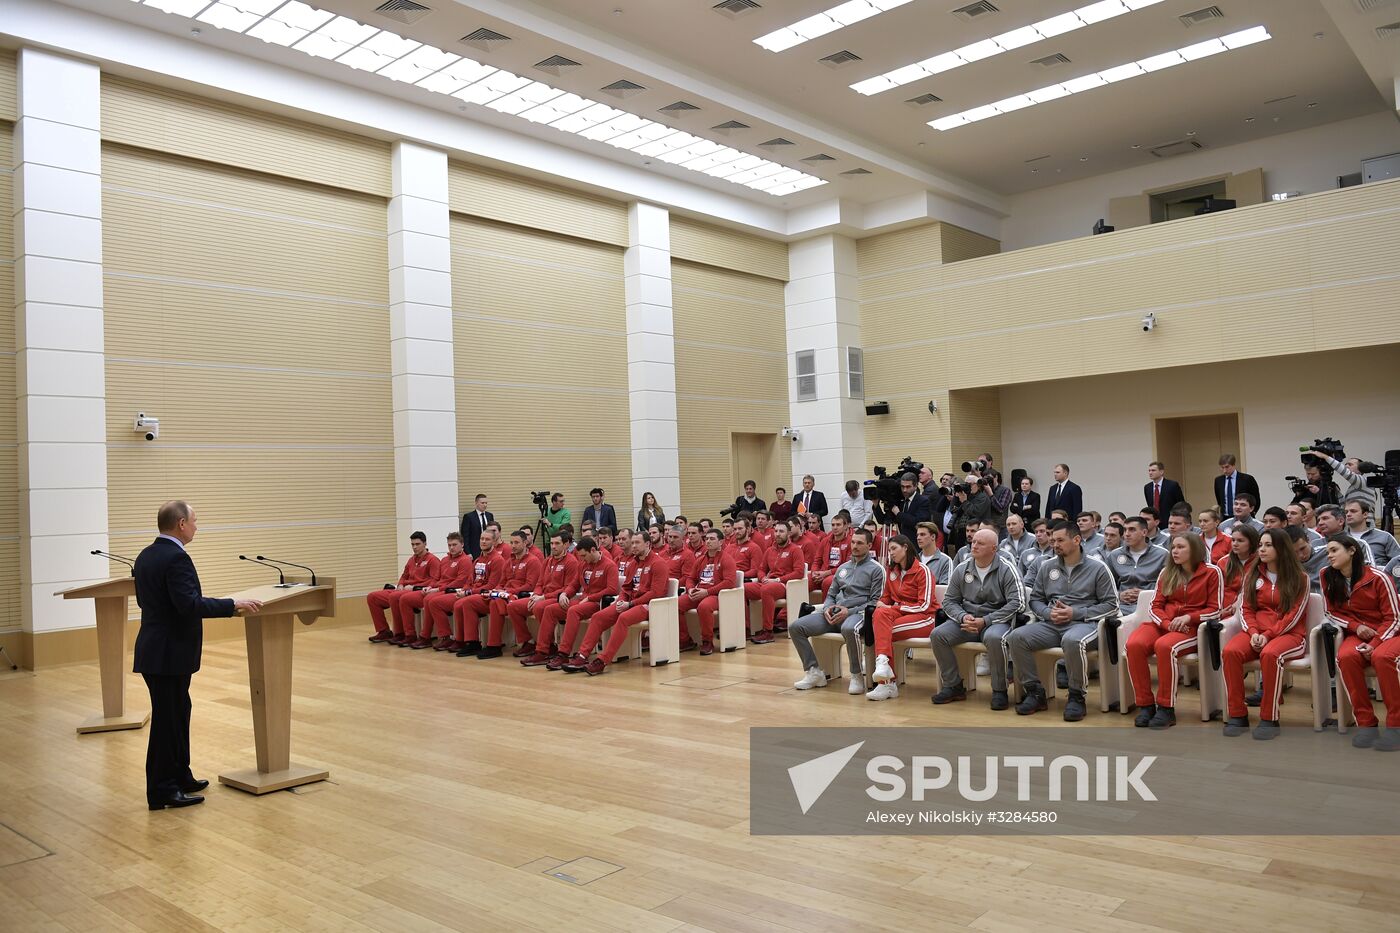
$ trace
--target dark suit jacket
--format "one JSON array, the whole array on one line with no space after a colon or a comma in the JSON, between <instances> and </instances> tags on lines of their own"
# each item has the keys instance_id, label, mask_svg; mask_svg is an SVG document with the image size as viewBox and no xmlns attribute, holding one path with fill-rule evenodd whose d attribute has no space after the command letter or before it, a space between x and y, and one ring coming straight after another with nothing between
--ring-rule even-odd
<instances>
[{"instance_id":1,"label":"dark suit jacket","mask_svg":"<svg viewBox=\"0 0 1400 933\"><path fill-rule=\"evenodd\" d=\"M460 530L464 540L465 549L475 558L480 556L480 537L486 526L480 522L477 512L473 509L463 515ZM487 524L494 520L494 515L488 510L485 514Z\"/></svg>"},{"instance_id":2,"label":"dark suit jacket","mask_svg":"<svg viewBox=\"0 0 1400 933\"><path fill-rule=\"evenodd\" d=\"M810 504L807 511L822 518L822 527L825 527L824 521L828 513L828 506L824 494L814 489L810 495ZM805 493L799 489L793 501L795 510L797 503L802 501Z\"/></svg>"},{"instance_id":3,"label":"dark suit jacket","mask_svg":"<svg viewBox=\"0 0 1400 933\"><path fill-rule=\"evenodd\" d=\"M929 496L916 492L912 498L901 503L899 515L888 514L876 506L876 517L878 521L897 524L900 533L906 536L912 541L916 541L917 533L917 525L921 522L932 521L932 511Z\"/></svg>"},{"instance_id":4,"label":"dark suit jacket","mask_svg":"<svg viewBox=\"0 0 1400 933\"><path fill-rule=\"evenodd\" d=\"M584 510L583 521L593 520L596 528L608 527L616 531L618 527L615 509L610 503L604 502L600 509L596 509L591 504Z\"/></svg>"},{"instance_id":5,"label":"dark suit jacket","mask_svg":"<svg viewBox=\"0 0 1400 933\"><path fill-rule=\"evenodd\" d=\"M1083 511L1083 500L1081 488L1072 481L1065 481L1063 495L1056 496L1057 484L1052 484L1049 488L1045 505L1045 512L1046 516L1058 509L1065 510L1071 523L1075 522L1079 512Z\"/></svg>"},{"instance_id":6,"label":"dark suit jacket","mask_svg":"<svg viewBox=\"0 0 1400 933\"><path fill-rule=\"evenodd\" d=\"M153 675L189 675L199 670L202 646L203 619L210 617L231 617L236 613L233 599L216 599L203 597L194 563L183 548L171 540L158 538L138 555L134 570L136 597L141 610L141 622L134 650L134 672Z\"/></svg>"},{"instance_id":7,"label":"dark suit jacket","mask_svg":"<svg viewBox=\"0 0 1400 933\"><path fill-rule=\"evenodd\" d=\"M1032 491L1026 494L1023 504L1023 494L1017 491L1013 496L1010 512L1021 516L1028 529L1033 522L1041 517L1041 497L1039 493Z\"/></svg>"},{"instance_id":8,"label":"dark suit jacket","mask_svg":"<svg viewBox=\"0 0 1400 933\"><path fill-rule=\"evenodd\" d=\"M1159 517L1164 528L1171 509L1175 506L1185 501L1183 492L1178 482L1165 477L1161 482L1161 505L1159 509ZM1149 507L1153 507L1153 483L1149 482L1144 485L1145 504Z\"/></svg>"},{"instance_id":9,"label":"dark suit jacket","mask_svg":"<svg viewBox=\"0 0 1400 933\"><path fill-rule=\"evenodd\" d=\"M740 512L745 511L749 511L755 513L767 509L767 504L760 497L755 497L753 504L749 504L742 495L735 498L735 504Z\"/></svg>"},{"instance_id":10,"label":"dark suit jacket","mask_svg":"<svg viewBox=\"0 0 1400 933\"><path fill-rule=\"evenodd\" d=\"M1236 471L1234 491L1235 495L1246 493L1254 495L1256 503L1256 513L1260 511L1262 503L1257 482L1251 475ZM1233 502L1227 505L1224 500L1226 484L1226 477L1222 474L1214 478L1214 491L1217 504L1223 516L1228 517L1232 516L1233 510Z\"/></svg>"}]
</instances>

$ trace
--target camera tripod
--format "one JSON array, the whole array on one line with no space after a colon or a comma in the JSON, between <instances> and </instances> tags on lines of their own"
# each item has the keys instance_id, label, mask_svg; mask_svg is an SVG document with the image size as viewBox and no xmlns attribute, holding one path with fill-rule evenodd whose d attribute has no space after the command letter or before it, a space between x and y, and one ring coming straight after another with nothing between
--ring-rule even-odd
<instances>
[{"instance_id":1,"label":"camera tripod","mask_svg":"<svg viewBox=\"0 0 1400 933\"><path fill-rule=\"evenodd\" d=\"M549 541L552 533L550 524L546 519L546 506L540 505L538 518L534 528L534 538L541 551L547 554L549 550Z\"/></svg>"}]
</instances>

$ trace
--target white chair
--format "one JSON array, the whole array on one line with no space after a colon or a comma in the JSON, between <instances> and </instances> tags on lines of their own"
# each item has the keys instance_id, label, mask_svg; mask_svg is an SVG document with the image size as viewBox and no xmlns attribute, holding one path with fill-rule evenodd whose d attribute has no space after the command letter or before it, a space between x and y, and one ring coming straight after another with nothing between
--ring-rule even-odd
<instances>
[{"instance_id":1,"label":"white chair","mask_svg":"<svg viewBox=\"0 0 1400 933\"><path fill-rule=\"evenodd\" d=\"M1197 628L1195 650L1178 657L1183 666L1190 663L1200 668L1200 717L1202 722L1207 722L1222 714L1225 707L1222 679L1208 675L1204 669L1209 667L1211 633L1207 623ZM1126 648L1128 640L1140 625L1151 619L1150 608L1155 595L1155 589L1144 589L1139 592L1137 604L1133 612L1121 620L1119 630L1118 694L1121 699L1119 712L1126 715L1135 710L1135 694L1128 669ZM1149 663L1155 667L1155 655L1149 655ZM1159 681L1164 674L1158 670Z\"/></svg>"},{"instance_id":2,"label":"white chair","mask_svg":"<svg viewBox=\"0 0 1400 933\"><path fill-rule=\"evenodd\" d=\"M680 659L679 640L678 581L670 578L667 585L667 596L652 599L648 604L649 619L628 628L628 636L618 661L640 658L642 653L642 632L649 632L649 665L653 667L670 663L678 663Z\"/></svg>"},{"instance_id":3,"label":"white chair","mask_svg":"<svg viewBox=\"0 0 1400 933\"><path fill-rule=\"evenodd\" d=\"M787 581L785 585L786 593L784 598L776 601L776 608L794 607L787 614L787 622L789 626L796 620L795 611L804 603L808 602L810 598L810 589L807 565L804 563L802 576L797 579Z\"/></svg>"},{"instance_id":4,"label":"white chair","mask_svg":"<svg viewBox=\"0 0 1400 933\"><path fill-rule=\"evenodd\" d=\"M1312 659L1321 657L1321 628L1324 618L1323 598L1318 594L1309 594L1304 618L1307 652L1302 658L1286 662L1283 674L1308 673L1312 682L1313 731L1322 731L1324 722L1331 714L1331 685L1325 660L1315 666ZM1222 651L1234 636L1243 630L1239 616L1232 616L1223 622L1220 635ZM1260 670L1259 661L1248 661L1244 666L1245 673ZM1225 697L1223 671L1214 674L1219 681L1219 697ZM1207 663L1203 666L1202 691L1206 689L1206 680L1210 675ZM1341 719L1339 698L1339 724ZM1339 685L1339 693L1345 693Z\"/></svg>"},{"instance_id":5,"label":"white chair","mask_svg":"<svg viewBox=\"0 0 1400 933\"><path fill-rule=\"evenodd\" d=\"M734 587L721 590L718 595L718 651L729 652L747 647L747 634L745 622L745 591L742 571L736 571L736 582Z\"/></svg>"}]
</instances>

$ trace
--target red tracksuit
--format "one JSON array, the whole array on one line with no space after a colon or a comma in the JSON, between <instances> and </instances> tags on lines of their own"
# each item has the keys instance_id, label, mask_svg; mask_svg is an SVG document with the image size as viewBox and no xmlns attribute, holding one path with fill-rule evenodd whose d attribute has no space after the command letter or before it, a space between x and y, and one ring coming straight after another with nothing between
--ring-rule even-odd
<instances>
[{"instance_id":1,"label":"red tracksuit","mask_svg":"<svg viewBox=\"0 0 1400 933\"><path fill-rule=\"evenodd\" d=\"M826 535L822 533L816 533L808 531L795 538L790 538L790 543L795 544L801 548L809 571L816 570L821 564L826 544Z\"/></svg>"},{"instance_id":2,"label":"red tracksuit","mask_svg":"<svg viewBox=\"0 0 1400 933\"><path fill-rule=\"evenodd\" d=\"M594 613L578 652L587 657L605 630L612 629L608 643L599 656L605 663L611 663L626 640L629 627L649 618L648 604L652 599L665 596L667 589L667 563L660 553L652 550L645 559L632 559L627 585L623 588L620 600L628 603L628 608L619 611L615 604Z\"/></svg>"},{"instance_id":3,"label":"red tracksuit","mask_svg":"<svg viewBox=\"0 0 1400 933\"><path fill-rule=\"evenodd\" d=\"M915 560L909 569L887 568L884 590L873 617L875 653L890 658L893 654L893 642L916 638L927 638L936 624L935 615L940 605L934 586L933 578L920 561Z\"/></svg>"},{"instance_id":4,"label":"red tracksuit","mask_svg":"<svg viewBox=\"0 0 1400 933\"><path fill-rule=\"evenodd\" d=\"M1346 634L1337 651L1337 666L1353 707L1357 724L1361 727L1375 727L1378 722L1368 690L1364 669L1368 664L1373 667L1386 709L1386 727L1393 729L1400 728L1400 636L1400 614L1395 586L1390 577L1368 565L1364 569L1361 579L1353 586L1347 603L1336 605L1327 600L1325 583L1323 589L1327 617L1345 630ZM1362 624L1376 631L1370 639L1362 639L1356 632ZM1371 644L1372 650L1367 654L1357 650L1362 643ZM1323 572L1324 578L1333 571L1329 568Z\"/></svg>"},{"instance_id":5,"label":"red tracksuit","mask_svg":"<svg viewBox=\"0 0 1400 933\"><path fill-rule=\"evenodd\" d=\"M489 622L486 646L497 647L501 645L505 619L510 602L519 598L518 594L533 592L539 581L544 564L532 549L527 549L523 556L518 559L512 556L507 565L505 580L497 590L504 595L491 598L489 605ZM528 630L522 617L515 627L516 639L521 642L528 640Z\"/></svg>"},{"instance_id":6,"label":"red tracksuit","mask_svg":"<svg viewBox=\"0 0 1400 933\"><path fill-rule=\"evenodd\" d=\"M398 581L398 587L426 586L436 577L438 568L438 558L426 551L421 557L411 556L406 563ZM393 610L394 606L403 595L414 592L410 589L399 589L389 590L381 589L369 593L366 597L374 626L377 632L385 631L389 626L384 614L385 609ZM395 612L394 617L394 634L402 636L404 631Z\"/></svg>"},{"instance_id":7,"label":"red tracksuit","mask_svg":"<svg viewBox=\"0 0 1400 933\"><path fill-rule=\"evenodd\" d=\"M404 632L406 637L428 638L432 631L431 620L426 609L426 603L429 598L440 596L441 592L429 593L423 590L405 592L393 602L392 609L396 629ZM427 585L438 592L450 586L449 581L465 573L465 569L472 561L470 555L465 552L454 560L448 555L440 559L434 577ZM415 611L422 611L422 632L415 633L413 615Z\"/></svg>"},{"instance_id":8,"label":"red tracksuit","mask_svg":"<svg viewBox=\"0 0 1400 933\"><path fill-rule=\"evenodd\" d=\"M475 582L470 588L469 594L458 599L453 606L454 625L460 634L458 639L463 642L479 642L481 616L488 615L492 600L487 594L500 587L504 581L507 570L507 560L500 555L497 549L488 554L484 553L475 563L473 578Z\"/></svg>"},{"instance_id":9,"label":"red tracksuit","mask_svg":"<svg viewBox=\"0 0 1400 933\"><path fill-rule=\"evenodd\" d=\"M1256 556L1245 562L1238 576L1231 579L1229 575L1229 563L1231 555L1227 554L1215 562L1224 579L1224 590L1222 600L1222 615L1226 617L1234 614L1238 609L1238 604L1242 584L1257 560Z\"/></svg>"},{"instance_id":10,"label":"red tracksuit","mask_svg":"<svg viewBox=\"0 0 1400 933\"><path fill-rule=\"evenodd\" d=\"M594 564L590 565L580 562L580 598L571 602L564 615L566 625L558 645L559 653L570 655L578 638L578 631L599 609L601 600L605 597L619 595L620 584L616 565L608 554L600 549L600 559ZM539 643L536 650L547 651L548 646Z\"/></svg>"},{"instance_id":11,"label":"red tracksuit","mask_svg":"<svg viewBox=\"0 0 1400 933\"><path fill-rule=\"evenodd\" d=\"M440 562L438 586L441 592L430 594L424 602L424 636L435 635L452 637L451 622L452 611L458 599L467 592L474 582L476 563L469 553L465 552L455 563L445 556Z\"/></svg>"},{"instance_id":12,"label":"red tracksuit","mask_svg":"<svg viewBox=\"0 0 1400 933\"><path fill-rule=\"evenodd\" d=\"M850 558L852 536L849 530L840 541L830 534L825 536L824 551L822 557L822 564L820 580L816 580L816 590L820 598L824 600L834 578L836 570Z\"/></svg>"},{"instance_id":13,"label":"red tracksuit","mask_svg":"<svg viewBox=\"0 0 1400 933\"><path fill-rule=\"evenodd\" d=\"M771 527L766 529L756 529L751 532L751 538L758 541L765 551L773 546L774 533Z\"/></svg>"},{"instance_id":14,"label":"red tracksuit","mask_svg":"<svg viewBox=\"0 0 1400 933\"><path fill-rule=\"evenodd\" d=\"M694 556L683 544L680 548L673 550L669 548L663 549L661 553L667 562L668 578L680 581L686 579L690 564Z\"/></svg>"},{"instance_id":15,"label":"red tracksuit","mask_svg":"<svg viewBox=\"0 0 1400 933\"><path fill-rule=\"evenodd\" d=\"M762 603L763 630L771 632L774 626L777 600L785 597L787 581L802 577L804 558L801 547L790 542L781 546L775 545L763 555L763 571L758 581L745 583L745 598L750 601L757 599Z\"/></svg>"},{"instance_id":16,"label":"red tracksuit","mask_svg":"<svg viewBox=\"0 0 1400 933\"><path fill-rule=\"evenodd\" d=\"M1204 561L1198 566L1190 579L1170 595L1163 591L1160 576L1150 612L1151 619L1142 623L1127 640L1125 647L1128 667L1137 705L1144 708L1154 704L1148 658L1155 654L1157 660L1158 686L1155 705L1174 708L1179 680L1178 660L1181 656L1195 650L1197 629L1201 623L1220 619L1224 590L1223 573L1210 562ZM1185 633L1168 629L1169 622L1182 615L1188 616L1188 629Z\"/></svg>"},{"instance_id":17,"label":"red tracksuit","mask_svg":"<svg viewBox=\"0 0 1400 933\"><path fill-rule=\"evenodd\" d=\"M1213 542L1208 547L1208 561L1218 566L1218 562L1230 554L1232 540L1230 535L1217 533L1217 535Z\"/></svg>"},{"instance_id":18,"label":"red tracksuit","mask_svg":"<svg viewBox=\"0 0 1400 933\"><path fill-rule=\"evenodd\" d=\"M1308 591L1306 584L1295 605L1286 610L1280 608L1276 584L1261 570L1256 582L1256 607L1251 609L1247 598L1242 599L1240 613L1243 629L1222 649L1222 665L1227 692L1228 712L1231 717L1242 718L1248 716L1244 693L1244 662L1258 658L1263 680L1260 715L1263 720L1277 721L1283 677L1283 666L1289 661L1303 657L1308 649L1303 621L1307 606ZM1253 649L1249 638L1256 633L1264 635L1268 640L1262 650Z\"/></svg>"},{"instance_id":19,"label":"red tracksuit","mask_svg":"<svg viewBox=\"0 0 1400 933\"><path fill-rule=\"evenodd\" d=\"M716 625L719 590L732 587L737 575L733 557L727 548L721 547L719 554L713 558L705 551L693 561L685 581L686 592L679 597L678 606L683 636L682 643L686 642L688 634L685 629L684 616L693 608L699 617L702 643L712 641Z\"/></svg>"},{"instance_id":20,"label":"red tracksuit","mask_svg":"<svg viewBox=\"0 0 1400 933\"><path fill-rule=\"evenodd\" d=\"M532 597L514 599L509 602L507 612L512 622L518 640L522 645L530 639L526 617L531 614L530 605L532 599L538 598L542 602L536 602L535 616L540 625L535 644L542 642L547 646L553 644L552 627L547 634L545 628L545 614L550 607L560 610L558 616L562 621L563 609L557 602L561 593L571 597L578 592L579 559L573 554L567 552L563 558L556 559L551 556L543 563L538 581L534 588Z\"/></svg>"}]
</instances>

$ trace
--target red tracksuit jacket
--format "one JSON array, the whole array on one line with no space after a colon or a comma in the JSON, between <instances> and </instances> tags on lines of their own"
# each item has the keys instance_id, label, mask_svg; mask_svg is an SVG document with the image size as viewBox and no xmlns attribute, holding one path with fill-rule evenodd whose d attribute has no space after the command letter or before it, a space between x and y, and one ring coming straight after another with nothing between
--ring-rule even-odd
<instances>
[{"instance_id":1,"label":"red tracksuit jacket","mask_svg":"<svg viewBox=\"0 0 1400 933\"><path fill-rule=\"evenodd\" d=\"M1271 639L1290 631L1302 622L1307 606L1308 589L1306 584L1295 605L1284 611L1280 610L1277 586L1261 571L1255 585L1256 607L1251 609L1247 597L1242 601L1241 616L1243 629L1248 632L1262 634Z\"/></svg>"},{"instance_id":2,"label":"red tracksuit jacket","mask_svg":"<svg viewBox=\"0 0 1400 933\"><path fill-rule=\"evenodd\" d=\"M887 568L885 585L881 598L881 603L892 604L903 614L933 617L940 605L935 592L933 579L921 562L917 561L907 571L897 567Z\"/></svg>"},{"instance_id":3,"label":"red tracksuit jacket","mask_svg":"<svg viewBox=\"0 0 1400 933\"><path fill-rule=\"evenodd\" d=\"M623 589L621 599L629 603L629 607L647 605L653 598L664 597L667 591L667 562L658 552L653 551L643 560L634 559L630 565L627 585Z\"/></svg>"},{"instance_id":4,"label":"red tracksuit jacket","mask_svg":"<svg viewBox=\"0 0 1400 933\"><path fill-rule=\"evenodd\" d=\"M736 570L732 554L726 549L722 547L718 556L713 558L706 552L699 556L692 564L685 584L689 592L702 594L701 599L713 596L717 596L720 590L732 587L736 576Z\"/></svg>"},{"instance_id":5,"label":"red tracksuit jacket","mask_svg":"<svg viewBox=\"0 0 1400 933\"><path fill-rule=\"evenodd\" d=\"M826 535L812 532L805 532L800 537L790 540L790 544L795 544L801 548L809 571L821 570L824 557Z\"/></svg>"},{"instance_id":6,"label":"red tracksuit jacket","mask_svg":"<svg viewBox=\"0 0 1400 933\"><path fill-rule=\"evenodd\" d=\"M1231 547L1231 536L1217 533L1215 540L1209 548L1208 559L1212 564L1218 564L1219 560L1229 555Z\"/></svg>"},{"instance_id":7,"label":"red tracksuit jacket","mask_svg":"<svg viewBox=\"0 0 1400 933\"><path fill-rule=\"evenodd\" d=\"M431 585L437 576L439 559L434 555L426 551L422 557L411 556L406 563L398 582L400 586L424 586Z\"/></svg>"},{"instance_id":8,"label":"red tracksuit jacket","mask_svg":"<svg viewBox=\"0 0 1400 933\"><path fill-rule=\"evenodd\" d=\"M1216 562L1217 568L1221 570L1224 581L1224 591L1222 603L1222 612L1229 615L1234 609L1238 601L1243 580L1247 577L1257 558L1253 558L1245 563L1239 575L1233 580L1229 578L1228 567L1231 554L1227 554Z\"/></svg>"},{"instance_id":9,"label":"red tracksuit jacket","mask_svg":"<svg viewBox=\"0 0 1400 933\"><path fill-rule=\"evenodd\" d=\"M765 547L753 536L746 542L735 542L732 546L732 555L736 568L743 571L745 578L756 578L761 576L764 565Z\"/></svg>"},{"instance_id":10,"label":"red tracksuit jacket","mask_svg":"<svg viewBox=\"0 0 1400 933\"><path fill-rule=\"evenodd\" d=\"M442 591L448 591L458 589L464 589L470 586L472 582L474 569L474 561L469 553L464 552L454 560L449 556L445 556L440 560L437 579L432 585Z\"/></svg>"},{"instance_id":11,"label":"red tracksuit jacket","mask_svg":"<svg viewBox=\"0 0 1400 933\"><path fill-rule=\"evenodd\" d=\"M764 570L762 577L765 581L786 582L800 578L803 573L804 558L801 547L790 543L781 547L775 546L764 554Z\"/></svg>"},{"instance_id":12,"label":"red tracksuit jacket","mask_svg":"<svg viewBox=\"0 0 1400 933\"><path fill-rule=\"evenodd\" d=\"M561 560L550 557L544 562L533 593L547 600L556 600L562 594L573 596L578 592L580 562L574 554L568 552Z\"/></svg>"},{"instance_id":13,"label":"red tracksuit jacket","mask_svg":"<svg viewBox=\"0 0 1400 933\"><path fill-rule=\"evenodd\" d=\"M529 549L520 560L512 557L508 564L504 582L499 588L513 597L520 593L533 591L539 581L543 565L539 558Z\"/></svg>"},{"instance_id":14,"label":"red tracksuit jacket","mask_svg":"<svg viewBox=\"0 0 1400 933\"><path fill-rule=\"evenodd\" d=\"M827 535L826 539L823 558L824 562L823 570L835 571L840 565L850 559L852 537L849 530L844 538L838 542L833 535Z\"/></svg>"},{"instance_id":15,"label":"red tracksuit jacket","mask_svg":"<svg viewBox=\"0 0 1400 933\"><path fill-rule=\"evenodd\" d=\"M619 578L617 565L607 553L600 550L600 559L594 564L579 563L579 583L583 600L597 604L605 596L617 596L619 592Z\"/></svg>"},{"instance_id":16,"label":"red tracksuit jacket","mask_svg":"<svg viewBox=\"0 0 1400 933\"><path fill-rule=\"evenodd\" d=\"M472 582L468 589L470 593L476 594L484 593L499 587L504 580L507 565L507 561L501 557L497 551L484 553L474 562Z\"/></svg>"},{"instance_id":17,"label":"red tracksuit jacket","mask_svg":"<svg viewBox=\"0 0 1400 933\"><path fill-rule=\"evenodd\" d=\"M1397 605L1396 589L1389 576L1367 564L1360 580L1351 588L1350 597L1345 604L1333 604L1327 597L1327 587L1323 585L1323 593L1326 617L1340 626L1352 635L1356 635L1358 626L1363 624L1375 630L1377 634L1370 642L1376 643L1396 636L1400 631L1400 609ZM1323 571L1324 579L1333 572L1329 567Z\"/></svg>"},{"instance_id":18,"label":"red tracksuit jacket","mask_svg":"<svg viewBox=\"0 0 1400 933\"><path fill-rule=\"evenodd\" d=\"M756 529L751 532L751 538L758 541L761 544L765 551L771 547L774 539L774 534L771 529Z\"/></svg>"},{"instance_id":19,"label":"red tracksuit jacket","mask_svg":"<svg viewBox=\"0 0 1400 933\"><path fill-rule=\"evenodd\" d=\"M661 552L666 560L669 578L681 581L685 579L687 570L693 556L683 545L678 549L673 551L668 548Z\"/></svg>"},{"instance_id":20,"label":"red tracksuit jacket","mask_svg":"<svg viewBox=\"0 0 1400 933\"><path fill-rule=\"evenodd\" d=\"M1224 594L1224 577L1219 568L1206 561L1201 563L1186 584L1170 594L1163 592L1160 576L1150 611L1152 620L1165 629L1174 618L1183 615L1188 616L1190 631L1194 633L1201 623L1218 620L1221 616Z\"/></svg>"}]
</instances>

